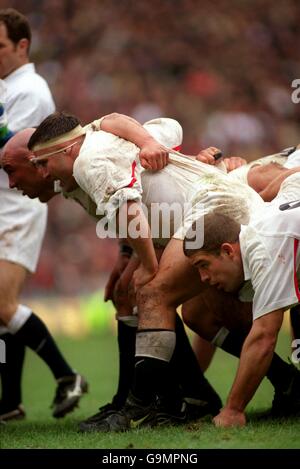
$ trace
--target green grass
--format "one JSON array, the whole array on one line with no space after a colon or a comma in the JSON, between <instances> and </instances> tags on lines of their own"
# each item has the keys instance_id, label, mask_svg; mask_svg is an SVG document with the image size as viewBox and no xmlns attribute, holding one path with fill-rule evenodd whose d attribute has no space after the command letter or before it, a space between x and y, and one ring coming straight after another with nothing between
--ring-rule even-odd
<instances>
[{"instance_id":1,"label":"green grass","mask_svg":"<svg viewBox=\"0 0 300 469\"><path fill-rule=\"evenodd\" d=\"M54 392L54 382L48 368L32 353L28 351L24 376L24 396L23 400L27 413L27 420L0 426L0 448L150 448L229 448L300 448L300 423L297 419L278 423L259 420L258 413L270 407L273 395L271 385L265 380L248 408L248 426L242 429L215 429L208 419L182 427L132 431L124 434L80 434L77 430L77 423L96 411L99 405L109 401L115 390L117 379L117 353L116 338L110 334L96 337L90 337L79 340L60 338L58 342L73 366L87 377L90 384L90 393L82 400L80 408L64 419L57 421L53 419L49 408ZM210 380L224 400L235 372L237 361L220 351L215 358L207 374ZM285 358L289 353L289 336L283 333L279 345L279 350Z\"/></svg>"}]
</instances>

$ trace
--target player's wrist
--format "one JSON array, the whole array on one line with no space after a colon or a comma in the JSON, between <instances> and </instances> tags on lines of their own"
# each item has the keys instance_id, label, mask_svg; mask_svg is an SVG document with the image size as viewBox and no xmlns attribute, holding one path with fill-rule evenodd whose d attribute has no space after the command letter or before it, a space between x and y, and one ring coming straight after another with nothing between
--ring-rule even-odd
<instances>
[{"instance_id":1,"label":"player's wrist","mask_svg":"<svg viewBox=\"0 0 300 469\"><path fill-rule=\"evenodd\" d=\"M225 406L223 409L224 411L225 409L228 413L235 414L239 414L244 413L245 409L245 405L243 401L241 399L237 399L229 397Z\"/></svg>"},{"instance_id":2,"label":"player's wrist","mask_svg":"<svg viewBox=\"0 0 300 469\"><path fill-rule=\"evenodd\" d=\"M158 143L150 134L149 136L145 135L141 143L140 148L142 149L147 146L149 145L153 145L154 144L158 145Z\"/></svg>"}]
</instances>

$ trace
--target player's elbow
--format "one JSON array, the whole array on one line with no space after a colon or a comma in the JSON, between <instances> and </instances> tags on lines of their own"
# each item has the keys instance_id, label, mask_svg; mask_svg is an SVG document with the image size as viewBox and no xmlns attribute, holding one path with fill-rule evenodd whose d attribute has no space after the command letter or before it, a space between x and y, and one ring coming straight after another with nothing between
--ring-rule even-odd
<instances>
[{"instance_id":1,"label":"player's elbow","mask_svg":"<svg viewBox=\"0 0 300 469\"><path fill-rule=\"evenodd\" d=\"M105 116L104 120L103 121L111 120L115 120L119 119L122 115L116 112L112 112L114 113L111 113Z\"/></svg>"},{"instance_id":2,"label":"player's elbow","mask_svg":"<svg viewBox=\"0 0 300 469\"><path fill-rule=\"evenodd\" d=\"M114 119L118 119L122 114L120 114L117 112L112 112L109 114L107 114L106 118Z\"/></svg>"}]
</instances>

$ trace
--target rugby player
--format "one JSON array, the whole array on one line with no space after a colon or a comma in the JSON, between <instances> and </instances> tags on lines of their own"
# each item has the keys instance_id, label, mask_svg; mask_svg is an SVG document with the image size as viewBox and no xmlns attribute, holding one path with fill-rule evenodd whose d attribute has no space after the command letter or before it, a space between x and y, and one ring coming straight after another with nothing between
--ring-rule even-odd
<instances>
[{"instance_id":1,"label":"rugby player","mask_svg":"<svg viewBox=\"0 0 300 469\"><path fill-rule=\"evenodd\" d=\"M34 151L36 161L44 165L42 169L45 177L50 176L60 179L65 190L73 190L79 185L96 203L99 215L106 215L108 221L115 217L138 223L150 236L143 238L127 237L139 257L141 264L134 274L139 314L139 329L137 333L135 377L132 392L124 409L129 421L143 421L152 409L155 395L162 392L167 396L169 413L176 420L181 418L181 401L174 398L174 387L170 375L169 363L175 347L176 335L174 331L176 307L193 296L200 293L206 286L199 283L197 272L183 255L182 246L185 233L197 213L197 209L208 211L217 210L233 216L240 222L247 223L250 215L261 207L263 202L255 192L245 185L236 181L233 185L227 177L213 168L172 153L169 157L170 164L156 175L157 187L169 187L165 198L170 203L182 196L184 200L192 200L192 211L184 220L184 224L176 231L166 247L158 265L150 235L149 226L138 204L142 197L141 176L145 184L147 176L136 162L136 148L127 142L98 133L84 135L76 120L57 114L46 119L32 136L29 145ZM150 202L144 190L143 196L147 206ZM159 177L165 177L164 185L159 183ZM105 213L107 207L104 203L110 201L109 211Z\"/></svg>"},{"instance_id":2,"label":"rugby player","mask_svg":"<svg viewBox=\"0 0 300 469\"><path fill-rule=\"evenodd\" d=\"M46 326L28 306L20 303L19 295L29 274L35 272L46 224L47 208L38 201L23 197L20 192L10 190L5 172L0 169L0 307L1 333L6 345L6 363L0 365L2 392L0 404L0 421L25 417L25 412L22 404L21 381L25 346L30 347L41 357L51 370L57 382L57 388L53 403L53 416L60 417L74 409L82 395L87 389L87 384L82 376L73 370L62 355ZM5 107L7 117L2 113L2 127L0 131L1 146L10 138L11 134L31 125L38 125L54 108L53 100L47 84L43 78L35 72L34 64L29 62L29 51L31 40L30 26L26 18L15 9L0 9L0 56L1 102Z\"/></svg>"},{"instance_id":3,"label":"rugby player","mask_svg":"<svg viewBox=\"0 0 300 469\"><path fill-rule=\"evenodd\" d=\"M262 210L253 215L248 225L244 226L224 215L215 213L204 216L204 243L200 249L189 249L186 244L188 237L184 243L184 251L190 262L198 271L203 282L228 293L239 292L239 301L235 296L234 300L240 312L242 301L254 301L250 304L253 314L253 322L242 349L239 367L225 406L214 420L215 426L242 426L246 424L245 409L263 378L270 368L279 331L282 325L284 311L300 301L298 282L299 261L298 246L300 237L299 228L300 210L299 191L300 177L299 170L288 177L281 186L278 194L272 202L265 205ZM285 372L281 376L282 381L280 403L291 415L299 411L299 401L300 382L299 373L296 369L291 374L289 379L285 379ZM195 328L197 328L197 314L193 318ZM234 306L232 315L236 314L238 309Z\"/></svg>"}]
</instances>

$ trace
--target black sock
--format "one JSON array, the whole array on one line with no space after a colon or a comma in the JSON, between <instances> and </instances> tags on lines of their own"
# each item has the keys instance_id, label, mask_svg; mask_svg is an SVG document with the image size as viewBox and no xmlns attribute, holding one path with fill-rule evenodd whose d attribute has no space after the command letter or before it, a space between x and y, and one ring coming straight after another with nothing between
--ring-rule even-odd
<instances>
[{"instance_id":1,"label":"black sock","mask_svg":"<svg viewBox=\"0 0 300 469\"><path fill-rule=\"evenodd\" d=\"M169 363L155 358L138 356L139 357L135 357L135 365L133 387L132 391L135 396L146 404L149 404L154 398L157 392L157 386L155 386L156 381L160 379L163 375Z\"/></svg>"},{"instance_id":2,"label":"black sock","mask_svg":"<svg viewBox=\"0 0 300 469\"><path fill-rule=\"evenodd\" d=\"M5 342L6 354L6 363L0 364L0 371L2 388L1 405L4 409L11 410L15 409L22 401L21 381L25 352L25 348L12 334L5 334L0 337Z\"/></svg>"},{"instance_id":3,"label":"black sock","mask_svg":"<svg viewBox=\"0 0 300 469\"><path fill-rule=\"evenodd\" d=\"M141 400L146 405L154 400L155 396L159 396L164 405L168 408L179 410L182 403L182 393L170 363L156 358L140 356L136 357L134 381L133 386L133 392L134 396Z\"/></svg>"},{"instance_id":4,"label":"black sock","mask_svg":"<svg viewBox=\"0 0 300 469\"><path fill-rule=\"evenodd\" d=\"M204 376L190 343L189 339L187 335L182 321L178 313L176 316L176 324L175 328L176 336L176 346L170 363L177 374L183 393L184 397L188 397L192 398L205 400L211 398L214 391L210 384Z\"/></svg>"},{"instance_id":5,"label":"black sock","mask_svg":"<svg viewBox=\"0 0 300 469\"><path fill-rule=\"evenodd\" d=\"M274 354L269 369L266 375L274 387L274 389L278 391L282 391L286 390L289 386L291 379L293 375L293 367L280 358L275 352Z\"/></svg>"},{"instance_id":6,"label":"black sock","mask_svg":"<svg viewBox=\"0 0 300 469\"><path fill-rule=\"evenodd\" d=\"M132 393L146 405L155 400L157 395L164 407L176 411L182 403L182 395L178 380L170 363L171 358L174 352L176 341L176 336L175 331L164 329L149 329L147 330L138 330L136 334L136 347L135 366Z\"/></svg>"},{"instance_id":7,"label":"black sock","mask_svg":"<svg viewBox=\"0 0 300 469\"><path fill-rule=\"evenodd\" d=\"M290 309L290 319L294 337L296 339L300 339L300 305L296 305Z\"/></svg>"},{"instance_id":8,"label":"black sock","mask_svg":"<svg viewBox=\"0 0 300 469\"><path fill-rule=\"evenodd\" d=\"M290 381L292 371L291 370L291 366L280 358L275 352L273 358L266 376L274 387L275 390L281 390L285 388ZM237 357L240 357L241 352L243 344L247 336L246 332L237 332L235 331L228 334L220 348L225 351Z\"/></svg>"},{"instance_id":9,"label":"black sock","mask_svg":"<svg viewBox=\"0 0 300 469\"><path fill-rule=\"evenodd\" d=\"M33 312L22 327L14 334L15 338L36 352L41 358L48 365L56 379L60 378L64 376L73 375L73 371L65 360L46 326Z\"/></svg>"},{"instance_id":10,"label":"black sock","mask_svg":"<svg viewBox=\"0 0 300 469\"><path fill-rule=\"evenodd\" d=\"M135 343L136 333L137 327L132 327L127 325L121 321L118 321L118 336L119 358L119 376L118 387L117 392L113 399L113 404L120 408L124 405L128 395L133 380L135 357Z\"/></svg>"},{"instance_id":11,"label":"black sock","mask_svg":"<svg viewBox=\"0 0 300 469\"><path fill-rule=\"evenodd\" d=\"M239 358L242 350L243 344L248 334L242 331L235 332L237 331L230 331L228 334L220 347L221 349L234 356Z\"/></svg>"}]
</instances>

